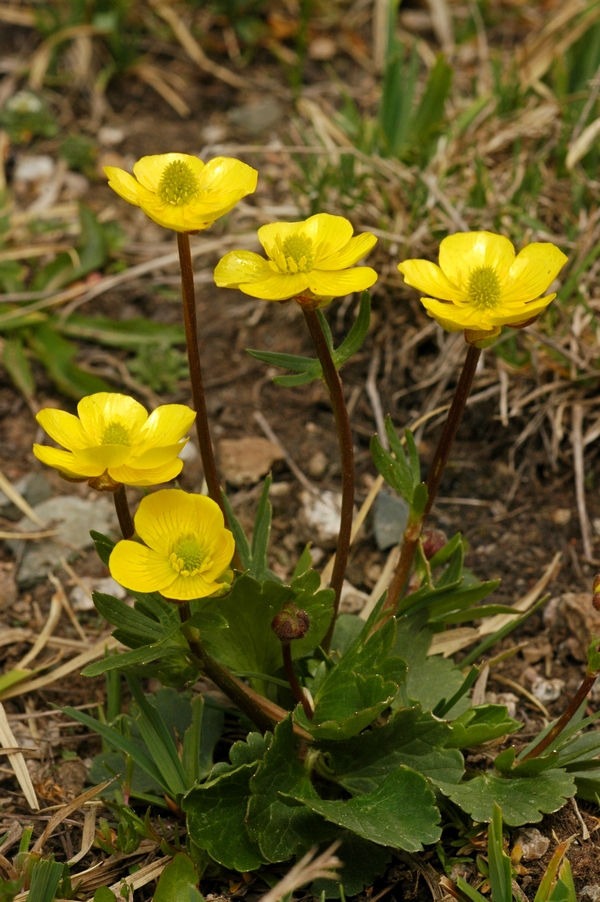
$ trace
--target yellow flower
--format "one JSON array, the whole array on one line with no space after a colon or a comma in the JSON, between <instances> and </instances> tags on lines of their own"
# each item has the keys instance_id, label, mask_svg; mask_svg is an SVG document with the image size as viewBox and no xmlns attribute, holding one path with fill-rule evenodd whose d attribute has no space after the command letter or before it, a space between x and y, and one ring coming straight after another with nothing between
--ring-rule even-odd
<instances>
[{"instance_id":1,"label":"yellow flower","mask_svg":"<svg viewBox=\"0 0 600 902\"><path fill-rule=\"evenodd\" d=\"M527 246L517 255L511 242L506 237L485 231L452 234L441 242L439 253L439 266L426 260L417 259L404 261L398 267L407 284L430 295L420 299L430 315L447 331L465 330L467 341L474 342L489 339L499 335L503 325L518 326L536 318L555 297L555 293L542 297L567 260L566 256L552 243L533 243Z\"/></svg>"},{"instance_id":2,"label":"yellow flower","mask_svg":"<svg viewBox=\"0 0 600 902\"><path fill-rule=\"evenodd\" d=\"M258 229L258 237L268 256L268 260L253 252L238 250L225 254L215 269L215 282L220 287L239 288L242 292L261 299L279 301L302 297L316 299L319 307L330 302L333 298L369 288L377 279L376 271L368 267L355 267L356 263L369 252L378 239L370 233L363 233L354 237L352 224L343 217L320 213L301 222L268 224Z\"/></svg>"},{"instance_id":3,"label":"yellow flower","mask_svg":"<svg viewBox=\"0 0 600 902\"><path fill-rule=\"evenodd\" d=\"M109 567L112 577L127 589L143 592L159 592L167 598L182 601L209 596L221 590L228 579L228 568L234 552L234 540L231 532L224 527L223 515L218 505L207 496L190 494L176 489L159 490L143 498L134 519L136 531L145 545L129 540L123 540L117 543L110 556Z\"/></svg>"},{"instance_id":4,"label":"yellow flower","mask_svg":"<svg viewBox=\"0 0 600 902\"><path fill-rule=\"evenodd\" d=\"M142 157L133 167L134 177L122 169L110 166L103 167L111 188L125 200L141 208L153 221L166 228L181 232L196 232L206 228L234 207L241 198L253 192L256 188L258 172L235 158L217 157L205 164L195 156L181 153L167 153Z\"/></svg>"},{"instance_id":5,"label":"yellow flower","mask_svg":"<svg viewBox=\"0 0 600 902\"><path fill-rule=\"evenodd\" d=\"M195 419L195 412L184 405L174 404L160 406L149 415L143 406L132 398L118 393L101 392L83 398L78 405L78 417L62 410L44 409L37 414L37 421L53 440L68 450L62 450L34 443L33 452L40 461L57 469L69 479L82 480L96 480L96 488L114 488L116 484L148 486L170 481L181 472L183 462L177 457L189 439L183 437Z\"/></svg>"}]
</instances>

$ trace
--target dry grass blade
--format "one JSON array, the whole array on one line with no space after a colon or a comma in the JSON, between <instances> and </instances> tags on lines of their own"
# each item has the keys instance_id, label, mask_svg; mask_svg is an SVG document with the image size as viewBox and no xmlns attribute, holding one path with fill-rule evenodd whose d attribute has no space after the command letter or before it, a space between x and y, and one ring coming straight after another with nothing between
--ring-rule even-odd
<instances>
[{"instance_id":1,"label":"dry grass blade","mask_svg":"<svg viewBox=\"0 0 600 902\"><path fill-rule=\"evenodd\" d=\"M12 503L14 503L22 512L26 516L33 522L43 528L45 524L2 472L0 470L0 489Z\"/></svg>"},{"instance_id":2,"label":"dry grass blade","mask_svg":"<svg viewBox=\"0 0 600 902\"><path fill-rule=\"evenodd\" d=\"M52 599L57 598L62 607L76 630L82 641L87 644L87 636L73 610L70 602L60 581L57 577L50 573L48 577L50 582L56 588L56 593ZM61 563L64 567L64 559L61 559Z\"/></svg>"},{"instance_id":3,"label":"dry grass blade","mask_svg":"<svg viewBox=\"0 0 600 902\"><path fill-rule=\"evenodd\" d=\"M321 854L315 857L316 849L311 850L267 893L261 898L260 902L279 902L286 896L302 886L317 879L338 880L336 872L343 864L334 853L339 846L340 842L335 842Z\"/></svg>"},{"instance_id":4,"label":"dry grass blade","mask_svg":"<svg viewBox=\"0 0 600 902\"><path fill-rule=\"evenodd\" d=\"M68 861L69 866L75 864L85 857L91 848L96 838L96 822L98 809L101 803L92 803L85 807L84 823L82 832L81 847L79 852Z\"/></svg>"},{"instance_id":5,"label":"dry grass blade","mask_svg":"<svg viewBox=\"0 0 600 902\"><path fill-rule=\"evenodd\" d=\"M111 891L120 898L128 898L126 886L130 893L135 890L140 888L157 879L158 879L167 865L171 862L172 857L166 857L153 862L141 868L132 875L116 882L110 886ZM94 902L91 899L86 902Z\"/></svg>"},{"instance_id":6,"label":"dry grass blade","mask_svg":"<svg viewBox=\"0 0 600 902\"><path fill-rule=\"evenodd\" d=\"M105 652L118 647L120 643L112 637L107 637L68 662L45 675L6 689L1 695L2 700L50 686L74 672L81 670L90 663L103 656Z\"/></svg>"},{"instance_id":7,"label":"dry grass blade","mask_svg":"<svg viewBox=\"0 0 600 902\"><path fill-rule=\"evenodd\" d=\"M150 0L150 4L154 10L171 28L175 36L190 58L200 69L235 88L247 90L248 86L247 80L231 72L227 68L215 63L208 58L186 25L171 6L159 0Z\"/></svg>"},{"instance_id":8,"label":"dry grass blade","mask_svg":"<svg viewBox=\"0 0 600 902\"><path fill-rule=\"evenodd\" d=\"M549 18L548 23L539 34L535 33L524 42L518 54L518 69L522 87L526 88L536 84L548 70L555 59L563 57L566 52L587 30L600 16L600 8L596 2L582 2L582 0L568 0L557 12Z\"/></svg>"},{"instance_id":9,"label":"dry grass blade","mask_svg":"<svg viewBox=\"0 0 600 902\"><path fill-rule=\"evenodd\" d=\"M16 666L16 669L23 670L35 659L47 644L59 621L62 613L62 605L60 600L55 594L51 600L50 609L47 620L41 632L30 650Z\"/></svg>"},{"instance_id":10,"label":"dry grass blade","mask_svg":"<svg viewBox=\"0 0 600 902\"><path fill-rule=\"evenodd\" d=\"M88 789L71 801L62 806L57 812L48 822L43 832L34 845L32 849L32 853L41 853L47 840L61 823L74 812L89 802L114 781L111 779Z\"/></svg>"},{"instance_id":11,"label":"dry grass blade","mask_svg":"<svg viewBox=\"0 0 600 902\"><path fill-rule=\"evenodd\" d=\"M30 807L35 810L39 810L39 804L23 754L19 752L11 752L7 755L13 768L15 776ZM18 747L17 741L10 727L4 707L0 702L0 743L4 749L13 749Z\"/></svg>"},{"instance_id":12,"label":"dry grass blade","mask_svg":"<svg viewBox=\"0 0 600 902\"><path fill-rule=\"evenodd\" d=\"M572 435L573 459L575 483L577 507L580 525L584 555L588 562L592 560L593 552L590 523L586 508L585 493L585 468L583 446L583 405L575 403L572 410Z\"/></svg>"},{"instance_id":13,"label":"dry grass blade","mask_svg":"<svg viewBox=\"0 0 600 902\"><path fill-rule=\"evenodd\" d=\"M0 20L8 24L12 24L27 27L34 27L36 23L36 18L34 12L28 9L20 8L13 6L0 5Z\"/></svg>"},{"instance_id":14,"label":"dry grass blade","mask_svg":"<svg viewBox=\"0 0 600 902\"><path fill-rule=\"evenodd\" d=\"M77 39L83 37L90 37L105 33L104 29L85 24L79 24L61 29L50 36L36 49L29 62L29 86L34 91L41 90L49 66L51 61L54 48L65 41Z\"/></svg>"},{"instance_id":15,"label":"dry grass blade","mask_svg":"<svg viewBox=\"0 0 600 902\"><path fill-rule=\"evenodd\" d=\"M191 109L183 99L177 88L181 89L181 85L173 86L168 83L168 73L164 72L157 66L147 63L140 63L132 69L140 79L151 87L183 118L187 118L191 113Z\"/></svg>"}]
</instances>

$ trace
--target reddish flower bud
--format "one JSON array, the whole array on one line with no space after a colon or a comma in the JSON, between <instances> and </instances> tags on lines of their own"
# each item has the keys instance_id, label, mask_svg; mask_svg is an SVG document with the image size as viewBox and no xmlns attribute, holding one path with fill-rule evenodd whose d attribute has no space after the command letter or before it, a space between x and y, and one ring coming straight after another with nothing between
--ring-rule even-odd
<instances>
[{"instance_id":1,"label":"reddish flower bud","mask_svg":"<svg viewBox=\"0 0 600 902\"><path fill-rule=\"evenodd\" d=\"M600 611L600 574L597 574L594 580L593 585L593 595L592 604L596 610Z\"/></svg>"},{"instance_id":2,"label":"reddish flower bud","mask_svg":"<svg viewBox=\"0 0 600 902\"><path fill-rule=\"evenodd\" d=\"M435 529L425 529L422 534L423 552L427 560L431 560L447 543L447 537L442 531Z\"/></svg>"},{"instance_id":3,"label":"reddish flower bud","mask_svg":"<svg viewBox=\"0 0 600 902\"><path fill-rule=\"evenodd\" d=\"M288 602L284 606L281 612L272 619L271 626L277 637L281 642L287 644L294 640L303 638L306 634L310 626L310 619L308 615L305 611L300 609L292 602Z\"/></svg>"}]
</instances>

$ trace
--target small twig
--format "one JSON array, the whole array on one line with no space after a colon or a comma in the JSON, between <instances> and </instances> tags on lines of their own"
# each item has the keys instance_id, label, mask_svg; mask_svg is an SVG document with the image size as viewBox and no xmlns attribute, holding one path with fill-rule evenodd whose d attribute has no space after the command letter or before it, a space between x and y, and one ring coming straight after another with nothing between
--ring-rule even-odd
<instances>
[{"instance_id":1,"label":"small twig","mask_svg":"<svg viewBox=\"0 0 600 902\"><path fill-rule=\"evenodd\" d=\"M365 385L366 392L372 408L375 421L376 430L381 443L385 450L389 450L389 444L385 428L385 420L380 396L377 387L376 381L381 359L381 354L379 348L375 348L369 368L368 375Z\"/></svg>"}]
</instances>

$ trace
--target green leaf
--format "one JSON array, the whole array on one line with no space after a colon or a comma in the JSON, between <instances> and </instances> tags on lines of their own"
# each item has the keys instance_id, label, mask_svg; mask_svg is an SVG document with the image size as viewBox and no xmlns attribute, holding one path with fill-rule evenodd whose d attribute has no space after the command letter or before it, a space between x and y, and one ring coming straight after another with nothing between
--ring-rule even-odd
<instances>
[{"instance_id":1,"label":"green leaf","mask_svg":"<svg viewBox=\"0 0 600 902\"><path fill-rule=\"evenodd\" d=\"M503 850L502 812L498 804L494 803L492 818L488 834L488 848L489 876L492 902L513 902L511 861L509 856Z\"/></svg>"},{"instance_id":2,"label":"green leaf","mask_svg":"<svg viewBox=\"0 0 600 902\"><path fill-rule=\"evenodd\" d=\"M450 748L472 748L502 736L507 735L521 729L522 723L513 719L508 716L506 706L488 704L470 707L451 722L452 737L446 745Z\"/></svg>"},{"instance_id":3,"label":"green leaf","mask_svg":"<svg viewBox=\"0 0 600 902\"><path fill-rule=\"evenodd\" d=\"M185 331L179 326L160 323L144 318L135 318L124 320L116 320L103 316L90 317L72 315L64 322L58 317L52 317L48 320L59 333L80 340L86 340L111 347L120 347L131 350L135 350L142 346L157 343L168 346L185 343Z\"/></svg>"},{"instance_id":4,"label":"green leaf","mask_svg":"<svg viewBox=\"0 0 600 902\"><path fill-rule=\"evenodd\" d=\"M445 794L470 815L474 820L484 822L492 819L494 801L500 805L505 823L510 826L519 826L523 824L539 822L544 814L553 812L564 806L566 800L575 794L574 778L560 769L552 769L536 776L508 779L489 774L484 774L458 786L447 784L440 787Z\"/></svg>"},{"instance_id":5,"label":"green leaf","mask_svg":"<svg viewBox=\"0 0 600 902\"><path fill-rule=\"evenodd\" d=\"M117 897L108 886L101 886L96 889L93 898L93 902L117 902Z\"/></svg>"},{"instance_id":6,"label":"green leaf","mask_svg":"<svg viewBox=\"0 0 600 902\"><path fill-rule=\"evenodd\" d=\"M215 600L207 600L203 610L211 610L211 606L228 621L228 628L206 634L204 640L207 651L221 663L236 672L261 673L273 676L282 668L282 657L281 644L271 628L271 621L281 610L285 602L292 601L307 612L310 618L310 628L305 638L292 643L292 655L296 657L308 654L317 646L325 633L330 622L333 593L329 590L319 591L319 575L311 570L288 587L272 581L267 581L262 584L246 574L235 580L229 596Z\"/></svg>"},{"instance_id":7,"label":"green leaf","mask_svg":"<svg viewBox=\"0 0 600 902\"><path fill-rule=\"evenodd\" d=\"M31 875L30 889L27 898L28 902L53 902L58 888L59 883L63 875L63 866L61 863L52 861L48 859L40 859L34 864Z\"/></svg>"},{"instance_id":8,"label":"green leaf","mask_svg":"<svg viewBox=\"0 0 600 902\"><path fill-rule=\"evenodd\" d=\"M79 350L75 345L63 338L47 324L43 323L29 328L26 334L28 344L37 358L46 370L49 377L55 384L61 392L78 400L86 395L101 392L108 392L112 390L110 385L102 379L81 369L73 362Z\"/></svg>"},{"instance_id":9,"label":"green leaf","mask_svg":"<svg viewBox=\"0 0 600 902\"><path fill-rule=\"evenodd\" d=\"M295 793L291 796L331 822L350 830L363 838L381 845L413 852L422 850L424 844L435 843L442 833L439 826L440 815L435 803L434 795L424 777L406 767L402 767L387 776L375 791L346 801L315 800L310 794Z\"/></svg>"},{"instance_id":10,"label":"green leaf","mask_svg":"<svg viewBox=\"0 0 600 902\"><path fill-rule=\"evenodd\" d=\"M297 756L291 715L276 726L272 742L250 783L252 795L248 805L246 826L251 839L258 843L262 855L270 862L282 862L303 854L316 843L333 839L332 830L321 817L305 807L282 797L283 793L304 793L319 798L311 783L309 773Z\"/></svg>"},{"instance_id":11,"label":"green leaf","mask_svg":"<svg viewBox=\"0 0 600 902\"><path fill-rule=\"evenodd\" d=\"M230 502L225 492L222 492L222 498L227 516L228 524L234 538L237 551L244 570L246 570L250 567L252 559L250 545L243 529L233 510Z\"/></svg>"},{"instance_id":12,"label":"green leaf","mask_svg":"<svg viewBox=\"0 0 600 902\"><path fill-rule=\"evenodd\" d=\"M408 504L412 504L414 486L411 474L403 452L401 456L394 458L383 446L377 435L373 435L370 444L370 450L375 465L378 471L388 484L402 497L406 500Z\"/></svg>"},{"instance_id":13,"label":"green leaf","mask_svg":"<svg viewBox=\"0 0 600 902\"><path fill-rule=\"evenodd\" d=\"M93 677L116 670L124 672L128 668L138 665L146 665L170 654L177 655L181 653L181 647L174 645L168 637L155 644L148 644L124 653L115 654L89 665L82 670L82 676Z\"/></svg>"},{"instance_id":14,"label":"green leaf","mask_svg":"<svg viewBox=\"0 0 600 902\"><path fill-rule=\"evenodd\" d=\"M319 361L313 358L275 352L260 351L248 349L245 351L253 358L271 365L291 370L293 372L301 373L310 372L316 367L321 370ZM320 376L321 372L317 375Z\"/></svg>"},{"instance_id":15,"label":"green leaf","mask_svg":"<svg viewBox=\"0 0 600 902\"><path fill-rule=\"evenodd\" d=\"M565 859L562 865L557 882L547 902L577 902L578 897L574 883L572 872L569 860Z\"/></svg>"},{"instance_id":16,"label":"green leaf","mask_svg":"<svg viewBox=\"0 0 600 902\"><path fill-rule=\"evenodd\" d=\"M139 711L139 715L135 720L155 764L162 776L163 782L168 788L170 795L177 796L183 794L187 789L186 776L173 739L164 720L157 709L148 700L142 691L140 682L130 675L126 675L127 681Z\"/></svg>"},{"instance_id":17,"label":"green leaf","mask_svg":"<svg viewBox=\"0 0 600 902\"><path fill-rule=\"evenodd\" d=\"M256 514L251 547L252 562L249 569L249 575L260 582L264 581L267 577L268 571L267 553L271 528L272 512L272 506L269 500L269 492L273 478L269 474L265 479Z\"/></svg>"},{"instance_id":18,"label":"green leaf","mask_svg":"<svg viewBox=\"0 0 600 902\"><path fill-rule=\"evenodd\" d=\"M111 747L118 749L133 759L145 773L149 775L152 779L166 791L170 790L165 782L160 771L146 750L140 748L128 738L115 729L97 720L81 711L78 711L70 706L66 706L60 710L102 737Z\"/></svg>"},{"instance_id":19,"label":"green leaf","mask_svg":"<svg viewBox=\"0 0 600 902\"><path fill-rule=\"evenodd\" d=\"M94 530L90 530L90 535L94 543L96 551L102 562L107 566L112 551L116 543L106 536Z\"/></svg>"},{"instance_id":20,"label":"green leaf","mask_svg":"<svg viewBox=\"0 0 600 902\"><path fill-rule=\"evenodd\" d=\"M2 359L4 366L16 388L22 393L27 400L31 401L35 394L35 381L29 361L24 351L24 347L22 339L20 335L5 338L4 348Z\"/></svg>"},{"instance_id":21,"label":"green leaf","mask_svg":"<svg viewBox=\"0 0 600 902\"><path fill-rule=\"evenodd\" d=\"M192 841L202 849L206 850L215 861L227 868L241 872L255 870L265 863L257 843L251 840L246 829L246 812L250 795L249 782L259 763L244 764L193 789L184 796L181 806L186 813L189 834Z\"/></svg>"},{"instance_id":22,"label":"green leaf","mask_svg":"<svg viewBox=\"0 0 600 902\"><path fill-rule=\"evenodd\" d=\"M383 726L376 726L358 736L344 741L318 744L326 756L327 767L332 771L332 777L353 795L359 795L374 791L388 774L403 766L407 766L425 776L435 784L439 782L459 783L464 773L463 757L457 750L445 747L452 736L451 727L416 706L401 710L392 715Z\"/></svg>"},{"instance_id":23,"label":"green leaf","mask_svg":"<svg viewBox=\"0 0 600 902\"><path fill-rule=\"evenodd\" d=\"M190 857L183 853L178 853L163 871L159 879L153 898L153 902L190 902L190 887L197 889L200 877Z\"/></svg>"},{"instance_id":24,"label":"green leaf","mask_svg":"<svg viewBox=\"0 0 600 902\"><path fill-rule=\"evenodd\" d=\"M132 634L138 636L140 640L153 642L166 638L167 632L162 624L144 615L135 609L130 607L123 601L104 593L94 592L93 597L94 604L101 616L111 624Z\"/></svg>"},{"instance_id":25,"label":"green leaf","mask_svg":"<svg viewBox=\"0 0 600 902\"><path fill-rule=\"evenodd\" d=\"M394 641L395 625L393 619L363 644L362 633L338 664L330 669L315 693L313 721L304 723L316 739L347 739L363 730L393 701L400 685L406 677L406 663L400 658L388 656ZM302 721L303 715L297 714Z\"/></svg>"},{"instance_id":26,"label":"green leaf","mask_svg":"<svg viewBox=\"0 0 600 902\"><path fill-rule=\"evenodd\" d=\"M364 291L361 297L359 311L356 319L347 335L339 346L333 353L333 357L336 368L339 370L344 363L360 349L368 332L370 323L371 301L370 295L368 291Z\"/></svg>"},{"instance_id":27,"label":"green leaf","mask_svg":"<svg viewBox=\"0 0 600 902\"><path fill-rule=\"evenodd\" d=\"M336 839L341 840L341 845L335 853L343 865L339 872L340 880L336 881L325 879L316 880L310 887L313 896L320 898L324 892L327 899L340 898L340 883L346 897L355 897L367 886L371 886L376 878L384 872L391 858L389 850L366 840L348 831L337 832Z\"/></svg>"},{"instance_id":28,"label":"green leaf","mask_svg":"<svg viewBox=\"0 0 600 902\"><path fill-rule=\"evenodd\" d=\"M427 142L441 126L444 114L445 102L451 87L454 69L447 62L442 54L439 54L435 64L431 70L422 96L411 123L410 136L411 144L416 147Z\"/></svg>"}]
</instances>

